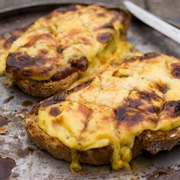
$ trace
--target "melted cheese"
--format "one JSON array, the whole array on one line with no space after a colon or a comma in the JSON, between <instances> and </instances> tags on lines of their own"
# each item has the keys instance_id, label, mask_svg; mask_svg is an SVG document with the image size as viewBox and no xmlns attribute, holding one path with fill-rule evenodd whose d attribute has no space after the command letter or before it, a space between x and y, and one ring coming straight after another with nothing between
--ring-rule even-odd
<instances>
[{"instance_id":1,"label":"melted cheese","mask_svg":"<svg viewBox=\"0 0 180 180\"><path fill-rule=\"evenodd\" d=\"M54 75L62 70L61 67L71 67L73 62L79 61L82 57L86 57L88 62L88 70L84 73L81 72L81 78L85 78L96 74L111 66L116 66L136 53L132 52L132 47L125 39L125 35L129 20L129 15L125 12L120 12L103 8L96 5L84 6L77 5L66 9L60 8L46 16L39 19L32 25L14 42L9 50L5 52L1 59L2 70L4 67L7 58L7 75L14 81L21 79L29 79L39 81L50 80ZM8 58L7 57L8 55L13 55Z\"/></svg>"},{"instance_id":2,"label":"melted cheese","mask_svg":"<svg viewBox=\"0 0 180 180\"><path fill-rule=\"evenodd\" d=\"M80 169L78 161L78 153L75 151L86 151L90 149L99 148L107 146L112 146L113 150L110 161L113 169L117 170L124 167L128 169L130 160L132 159L132 148L134 144L135 137L142 133L145 130L159 131L157 130L167 131L180 126L180 115L176 108L179 108L180 100L180 81L179 76L176 72L180 66L179 60L168 56L153 53L144 56L131 59L125 62L117 68L110 69L96 76L88 86L80 87L70 91L64 99L58 99L47 105L48 100L41 105L38 114L38 126L52 137L56 137L64 144L72 150L72 157L71 170ZM61 94L57 96L61 97Z\"/></svg>"}]
</instances>

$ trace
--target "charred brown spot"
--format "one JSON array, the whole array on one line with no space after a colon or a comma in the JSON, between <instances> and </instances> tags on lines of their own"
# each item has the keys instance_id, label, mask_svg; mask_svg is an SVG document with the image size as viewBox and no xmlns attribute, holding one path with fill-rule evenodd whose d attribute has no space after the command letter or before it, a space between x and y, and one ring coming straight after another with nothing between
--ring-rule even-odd
<instances>
[{"instance_id":1,"label":"charred brown spot","mask_svg":"<svg viewBox=\"0 0 180 180\"><path fill-rule=\"evenodd\" d=\"M79 112L83 115L86 120L84 124L84 127L82 131L83 131L87 128L88 124L88 121L91 116L92 112L93 111L85 106L86 105L80 104L79 107Z\"/></svg>"},{"instance_id":2,"label":"charred brown spot","mask_svg":"<svg viewBox=\"0 0 180 180\"><path fill-rule=\"evenodd\" d=\"M54 107L50 110L50 114L56 117L57 116L60 114L60 111L58 107Z\"/></svg>"},{"instance_id":3,"label":"charred brown spot","mask_svg":"<svg viewBox=\"0 0 180 180\"><path fill-rule=\"evenodd\" d=\"M131 16L129 12L125 10L121 10L120 14L122 18L122 23L126 25L127 27L129 25L131 18Z\"/></svg>"},{"instance_id":4,"label":"charred brown spot","mask_svg":"<svg viewBox=\"0 0 180 180\"><path fill-rule=\"evenodd\" d=\"M115 8L111 8L111 14L115 15L114 16L111 20L112 23L116 21L120 21L121 22L127 26L129 24L130 20L130 13L129 15L128 11L124 10L120 10Z\"/></svg>"},{"instance_id":5,"label":"charred brown spot","mask_svg":"<svg viewBox=\"0 0 180 180\"><path fill-rule=\"evenodd\" d=\"M48 52L48 50L46 49L42 49L41 52L43 54L47 54Z\"/></svg>"},{"instance_id":6,"label":"charred brown spot","mask_svg":"<svg viewBox=\"0 0 180 180\"><path fill-rule=\"evenodd\" d=\"M124 64L132 63L133 62L141 58L141 56L134 56L130 58L125 61Z\"/></svg>"},{"instance_id":7,"label":"charred brown spot","mask_svg":"<svg viewBox=\"0 0 180 180\"><path fill-rule=\"evenodd\" d=\"M133 126L137 124L143 120L144 118L141 114L136 112L137 111L132 110L132 111L127 109L127 107L120 107L116 109L115 112L117 119L120 124L123 123L127 124L128 127ZM132 113L129 113L133 115L128 115L128 112L130 112Z\"/></svg>"},{"instance_id":8,"label":"charred brown spot","mask_svg":"<svg viewBox=\"0 0 180 180\"><path fill-rule=\"evenodd\" d=\"M59 118L52 121L52 126L55 128L61 125L62 123L61 119Z\"/></svg>"},{"instance_id":9,"label":"charred brown spot","mask_svg":"<svg viewBox=\"0 0 180 180\"><path fill-rule=\"evenodd\" d=\"M147 60L157 57L161 55L161 53L155 52L151 52L153 53L148 53L144 54L144 56L140 59L143 60Z\"/></svg>"},{"instance_id":10,"label":"charred brown spot","mask_svg":"<svg viewBox=\"0 0 180 180\"><path fill-rule=\"evenodd\" d=\"M124 123L128 126L126 127L130 127L129 128L138 124L142 121L143 121L144 117L140 114L136 114L134 115L129 116L131 115L129 115L125 116L125 117L121 123Z\"/></svg>"},{"instance_id":11,"label":"charred brown spot","mask_svg":"<svg viewBox=\"0 0 180 180\"><path fill-rule=\"evenodd\" d=\"M113 72L112 75L112 76L122 78L126 78L130 76L126 74L121 74L121 71L117 70Z\"/></svg>"},{"instance_id":12,"label":"charred brown spot","mask_svg":"<svg viewBox=\"0 0 180 180\"><path fill-rule=\"evenodd\" d=\"M57 52L60 54L62 54L63 48L60 46L57 47Z\"/></svg>"},{"instance_id":13,"label":"charred brown spot","mask_svg":"<svg viewBox=\"0 0 180 180\"><path fill-rule=\"evenodd\" d=\"M140 97L141 95L141 97L137 99L130 99L128 100L129 102L128 106L129 108L133 108L141 110L152 113L156 113L157 114L159 112L160 108L152 105L151 107L151 95L149 98L148 94L144 93L145 94L141 93Z\"/></svg>"},{"instance_id":14,"label":"charred brown spot","mask_svg":"<svg viewBox=\"0 0 180 180\"><path fill-rule=\"evenodd\" d=\"M16 39L21 36L22 33L26 31L29 27L29 26L26 27L21 29L17 29L10 32L5 32L2 34L0 34L0 40L5 40L5 44L7 40L11 42L12 45L12 41L13 43L15 39L16 41ZM5 46L7 45L4 44L5 49L6 47ZM14 37L18 37L16 38ZM7 48L9 48L8 46Z\"/></svg>"},{"instance_id":15,"label":"charred brown spot","mask_svg":"<svg viewBox=\"0 0 180 180\"><path fill-rule=\"evenodd\" d=\"M119 12L115 9L111 9L110 12L113 16L111 20L110 19L110 23L112 23L112 24L117 21L121 21L122 22L121 20L123 20L121 16L121 13ZM122 13L122 15L123 15L123 14Z\"/></svg>"},{"instance_id":16,"label":"charred brown spot","mask_svg":"<svg viewBox=\"0 0 180 180\"><path fill-rule=\"evenodd\" d=\"M120 65L120 63L113 61L111 61L110 64L111 66L116 67Z\"/></svg>"},{"instance_id":17,"label":"charred brown spot","mask_svg":"<svg viewBox=\"0 0 180 180\"><path fill-rule=\"evenodd\" d=\"M64 91L66 92L62 92L55 95L53 99L55 100L53 101L65 101L67 96L68 95L70 91Z\"/></svg>"},{"instance_id":18,"label":"charred brown spot","mask_svg":"<svg viewBox=\"0 0 180 180\"><path fill-rule=\"evenodd\" d=\"M79 37L79 40L83 42L84 45L91 45L92 44L88 39L87 37Z\"/></svg>"},{"instance_id":19,"label":"charred brown spot","mask_svg":"<svg viewBox=\"0 0 180 180\"><path fill-rule=\"evenodd\" d=\"M125 36L126 34L126 30L125 29L121 29L120 28L119 33L121 36Z\"/></svg>"},{"instance_id":20,"label":"charred brown spot","mask_svg":"<svg viewBox=\"0 0 180 180\"><path fill-rule=\"evenodd\" d=\"M148 111L146 112L154 113L158 114L160 110L160 108L155 106L150 106L144 110Z\"/></svg>"},{"instance_id":21,"label":"charred brown spot","mask_svg":"<svg viewBox=\"0 0 180 180\"><path fill-rule=\"evenodd\" d=\"M175 63L171 65L172 69L171 73L173 77L180 79L180 63Z\"/></svg>"},{"instance_id":22,"label":"charred brown spot","mask_svg":"<svg viewBox=\"0 0 180 180\"><path fill-rule=\"evenodd\" d=\"M106 14L104 13L98 13L97 15L100 17L106 17Z\"/></svg>"},{"instance_id":23,"label":"charred brown spot","mask_svg":"<svg viewBox=\"0 0 180 180\"><path fill-rule=\"evenodd\" d=\"M22 71L21 75L24 77L30 77L32 75L31 71L27 70L23 70L25 71Z\"/></svg>"},{"instance_id":24,"label":"charred brown spot","mask_svg":"<svg viewBox=\"0 0 180 180\"><path fill-rule=\"evenodd\" d=\"M14 53L10 54L7 58L6 65L6 71L12 75L15 80L28 78L29 77L33 74L31 73L37 73L34 69L38 69L38 72L41 76L45 75L48 72L54 68L54 64L50 65L52 66L46 67L44 66L47 62L51 60L44 57L45 56L39 55L34 57L30 57L30 56L21 52L16 52L18 53Z\"/></svg>"},{"instance_id":25,"label":"charred brown spot","mask_svg":"<svg viewBox=\"0 0 180 180\"><path fill-rule=\"evenodd\" d=\"M119 74L119 78L126 78L130 76L121 74L120 76Z\"/></svg>"},{"instance_id":26,"label":"charred brown spot","mask_svg":"<svg viewBox=\"0 0 180 180\"><path fill-rule=\"evenodd\" d=\"M101 27L104 28L114 29L114 27L112 23L109 23L105 24Z\"/></svg>"},{"instance_id":27,"label":"charred brown spot","mask_svg":"<svg viewBox=\"0 0 180 180\"><path fill-rule=\"evenodd\" d=\"M88 86L92 83L93 79L90 80L75 87L70 91L75 92L76 92Z\"/></svg>"},{"instance_id":28,"label":"charred brown spot","mask_svg":"<svg viewBox=\"0 0 180 180\"><path fill-rule=\"evenodd\" d=\"M8 56L7 61L7 65L9 66L13 66L19 68L23 68L21 67L32 65L33 61L32 63L31 58L29 55L27 55L20 52L16 52L18 53L13 53Z\"/></svg>"},{"instance_id":29,"label":"charred brown spot","mask_svg":"<svg viewBox=\"0 0 180 180\"><path fill-rule=\"evenodd\" d=\"M73 67L77 68L78 70L85 71L87 69L88 65L88 59L84 56L79 59L77 60L72 60L71 65Z\"/></svg>"},{"instance_id":30,"label":"charred brown spot","mask_svg":"<svg viewBox=\"0 0 180 180\"><path fill-rule=\"evenodd\" d=\"M135 115L131 117L132 116L130 116L126 118L125 117L125 122L126 120L128 124L132 126L133 126L141 122L142 120L143 122L144 117L140 114L135 114Z\"/></svg>"},{"instance_id":31,"label":"charred brown spot","mask_svg":"<svg viewBox=\"0 0 180 180\"><path fill-rule=\"evenodd\" d=\"M85 119L89 119L90 115L91 117L92 112L93 111L85 106L86 105L80 104L79 106L79 110L83 115L85 118Z\"/></svg>"},{"instance_id":32,"label":"charred brown spot","mask_svg":"<svg viewBox=\"0 0 180 180\"><path fill-rule=\"evenodd\" d=\"M14 41L19 37L15 35L13 35L7 39L4 44L4 48L7 49L9 49Z\"/></svg>"},{"instance_id":33,"label":"charred brown spot","mask_svg":"<svg viewBox=\"0 0 180 180\"><path fill-rule=\"evenodd\" d=\"M99 34L97 37L97 39L100 43L105 44L109 42L112 38L112 34L108 32L104 32L106 33Z\"/></svg>"},{"instance_id":34,"label":"charred brown spot","mask_svg":"<svg viewBox=\"0 0 180 180\"><path fill-rule=\"evenodd\" d=\"M34 63L35 62L31 61L31 57L27 55L23 55L23 54L19 52L17 53L13 53L11 54L7 57L6 66L7 64L6 69L7 72L11 72L13 74L17 77L19 72L20 72L21 69L27 66L30 66L34 64Z\"/></svg>"},{"instance_id":35,"label":"charred brown spot","mask_svg":"<svg viewBox=\"0 0 180 180\"><path fill-rule=\"evenodd\" d=\"M50 34L44 33L46 34L34 35L30 36L28 40L29 40L28 43L25 44L24 47L30 47L36 43L38 41L42 39L48 39L46 40L51 39L52 39L54 38L50 35L52 34Z\"/></svg>"},{"instance_id":36,"label":"charred brown spot","mask_svg":"<svg viewBox=\"0 0 180 180\"><path fill-rule=\"evenodd\" d=\"M168 84L156 84L156 86L160 92L162 92L164 95L169 89L167 85Z\"/></svg>"},{"instance_id":37,"label":"charred brown spot","mask_svg":"<svg viewBox=\"0 0 180 180\"><path fill-rule=\"evenodd\" d=\"M64 13L68 11L73 11L77 10L77 7L74 5L68 5L70 6L61 7L56 10L58 12Z\"/></svg>"},{"instance_id":38,"label":"charred brown spot","mask_svg":"<svg viewBox=\"0 0 180 180\"><path fill-rule=\"evenodd\" d=\"M118 121L122 121L126 116L126 107L120 107L116 109L115 108L115 113Z\"/></svg>"},{"instance_id":39,"label":"charred brown spot","mask_svg":"<svg viewBox=\"0 0 180 180\"><path fill-rule=\"evenodd\" d=\"M65 101L67 96L70 92L71 91L64 91L66 92L61 92L49 98L44 100L43 107L46 107L57 103L63 101Z\"/></svg>"},{"instance_id":40,"label":"charred brown spot","mask_svg":"<svg viewBox=\"0 0 180 180\"><path fill-rule=\"evenodd\" d=\"M141 99L129 99L129 107L132 108L138 108L138 107L143 105L143 101L142 103Z\"/></svg>"},{"instance_id":41,"label":"charred brown spot","mask_svg":"<svg viewBox=\"0 0 180 180\"><path fill-rule=\"evenodd\" d=\"M153 93L143 92L139 92L140 97L141 99L147 101L158 100L161 98L159 96L152 92Z\"/></svg>"},{"instance_id":42,"label":"charred brown spot","mask_svg":"<svg viewBox=\"0 0 180 180\"><path fill-rule=\"evenodd\" d=\"M66 68L62 70L59 72L58 72L51 77L51 80L54 81L58 81L63 79L69 76L78 71L76 68L70 67L66 67Z\"/></svg>"},{"instance_id":43,"label":"charred brown spot","mask_svg":"<svg viewBox=\"0 0 180 180\"><path fill-rule=\"evenodd\" d=\"M35 35L33 37L32 35L29 39L28 43L25 44L24 47L29 47L36 43L36 42L39 38L39 36Z\"/></svg>"},{"instance_id":44,"label":"charred brown spot","mask_svg":"<svg viewBox=\"0 0 180 180\"><path fill-rule=\"evenodd\" d=\"M167 115L170 117L176 117L180 116L180 101L168 101L170 102L166 102L163 107L162 110L162 111L166 111Z\"/></svg>"},{"instance_id":45,"label":"charred brown spot","mask_svg":"<svg viewBox=\"0 0 180 180\"><path fill-rule=\"evenodd\" d=\"M119 71L117 70L113 72L112 76L117 77L119 73Z\"/></svg>"}]
</instances>

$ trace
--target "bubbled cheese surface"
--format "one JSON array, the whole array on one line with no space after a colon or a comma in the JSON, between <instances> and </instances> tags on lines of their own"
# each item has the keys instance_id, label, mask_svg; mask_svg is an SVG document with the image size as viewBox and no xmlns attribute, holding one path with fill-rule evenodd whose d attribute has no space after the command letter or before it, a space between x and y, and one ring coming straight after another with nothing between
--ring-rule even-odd
<instances>
[{"instance_id":1,"label":"bubbled cheese surface","mask_svg":"<svg viewBox=\"0 0 180 180\"><path fill-rule=\"evenodd\" d=\"M129 167L129 163L132 157L131 150L133 146L136 135L137 136L145 130L159 131L157 130L167 131L180 126L180 115L179 111L180 103L180 77L179 73L180 63L178 59L157 53L150 53L143 56L135 57L128 60L122 64L117 68L110 69L96 76L90 81L80 85L71 90L58 94L44 101L39 110L38 115L38 124L40 128L52 137L56 137L64 144L72 150L84 151L95 148L99 148L112 145L113 151L110 161L114 170L125 167ZM78 161L77 156L72 163Z\"/></svg>"},{"instance_id":2,"label":"bubbled cheese surface","mask_svg":"<svg viewBox=\"0 0 180 180\"><path fill-rule=\"evenodd\" d=\"M48 15L37 20L30 26L27 29L23 34L12 43L8 50L4 50L0 60L2 72L5 68L6 63L6 72L10 79L16 81L22 79L27 79L39 81L51 80L54 75L69 68L77 68L77 71L81 72L87 70L83 76L84 77L93 75L101 71L111 65L118 65L127 58L133 55L132 47L125 39L125 35L130 19L128 14L124 11L109 10L97 5L83 6L79 5L75 5L57 9ZM79 65L82 58L86 59L86 63L83 68Z\"/></svg>"}]
</instances>

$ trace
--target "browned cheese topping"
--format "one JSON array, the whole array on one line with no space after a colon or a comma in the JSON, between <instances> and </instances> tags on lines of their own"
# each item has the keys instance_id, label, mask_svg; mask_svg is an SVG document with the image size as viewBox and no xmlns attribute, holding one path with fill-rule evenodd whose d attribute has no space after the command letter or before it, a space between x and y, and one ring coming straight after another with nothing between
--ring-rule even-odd
<instances>
[{"instance_id":1,"label":"browned cheese topping","mask_svg":"<svg viewBox=\"0 0 180 180\"><path fill-rule=\"evenodd\" d=\"M0 35L0 75L2 75L4 73L6 64L6 58L9 50L13 42L21 36L22 34L26 29L25 27L24 29L20 29L7 33L3 33L5 34Z\"/></svg>"},{"instance_id":2,"label":"browned cheese topping","mask_svg":"<svg viewBox=\"0 0 180 180\"><path fill-rule=\"evenodd\" d=\"M82 76L90 76L100 71L110 64L117 66L125 59L133 54L131 45L125 41L125 35L130 19L129 15L126 11L120 10L108 9L95 5L86 6L76 5L59 8L48 15L37 20L33 25L29 26L23 34L18 38L15 36L10 36L3 45L4 45L5 50L7 46L9 50L3 51L4 55L1 57L0 62L5 64L6 60L6 72L10 79L14 81L22 80L51 81L58 81L76 72L80 75L84 73L86 74ZM5 69L5 65L1 67Z\"/></svg>"},{"instance_id":3,"label":"browned cheese topping","mask_svg":"<svg viewBox=\"0 0 180 180\"><path fill-rule=\"evenodd\" d=\"M120 67L110 69L96 76L91 80L65 92L60 93L42 102L38 114L38 124L40 128L52 137L56 137L65 145L71 149L72 157L71 169L77 168L78 160L78 151L85 151L91 149L111 146L113 150L110 161L114 170L129 167L129 163L132 158L132 148L134 144L135 137L139 135L145 130L158 131L168 131L180 126L180 76L178 75L180 64L179 59L156 53L149 53L142 56L132 58L126 61Z\"/></svg>"}]
</instances>

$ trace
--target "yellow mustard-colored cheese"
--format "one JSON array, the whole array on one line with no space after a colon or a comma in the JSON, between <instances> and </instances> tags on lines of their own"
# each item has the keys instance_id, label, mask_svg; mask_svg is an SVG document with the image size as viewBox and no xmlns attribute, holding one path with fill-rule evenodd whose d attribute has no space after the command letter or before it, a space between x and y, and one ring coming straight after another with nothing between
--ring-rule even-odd
<instances>
[{"instance_id":1,"label":"yellow mustard-colored cheese","mask_svg":"<svg viewBox=\"0 0 180 180\"><path fill-rule=\"evenodd\" d=\"M42 104L38 113L38 124L40 128L52 137L56 137L64 144L75 152L78 151L86 151L90 149L98 148L110 146L114 149L110 160L113 170L117 170L124 167L129 168L129 163L132 158L132 149L136 137L146 130L157 131L168 131L179 126L180 126L180 115L176 110L180 103L180 80L175 68L180 66L179 60L177 59L160 54L153 53L144 56L140 56L126 61L122 65L117 68L107 70L93 78L89 85L76 87L68 92L65 98L47 106ZM78 159L77 153L71 165L71 169L76 168Z\"/></svg>"},{"instance_id":2,"label":"yellow mustard-colored cheese","mask_svg":"<svg viewBox=\"0 0 180 180\"><path fill-rule=\"evenodd\" d=\"M125 60L135 54L132 50L133 48L125 39L126 30L129 24L130 18L127 12L121 10L117 11L111 10L95 5L86 6L76 5L72 8L68 9L65 11L61 8L54 11L48 15L41 18L36 21L24 31L21 36L14 41L9 49L5 50L3 48L3 56L1 56L2 72L5 67L5 63L9 69L13 66L12 70L7 71L7 75L13 80L28 79L39 81L49 80L57 73L61 71L61 67L73 67L72 63L79 61L83 57L87 58L88 66L87 72L83 73L81 78L92 76L102 71L110 66L117 66ZM11 58L7 57L12 54ZM18 77L16 72L18 69ZM11 63L13 58L13 64Z\"/></svg>"}]
</instances>

